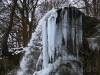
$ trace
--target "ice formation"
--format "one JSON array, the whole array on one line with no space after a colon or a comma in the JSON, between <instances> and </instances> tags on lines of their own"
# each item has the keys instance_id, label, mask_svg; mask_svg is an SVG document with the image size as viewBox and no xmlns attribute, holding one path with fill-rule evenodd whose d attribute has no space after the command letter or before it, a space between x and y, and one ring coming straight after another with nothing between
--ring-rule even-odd
<instances>
[{"instance_id":1,"label":"ice formation","mask_svg":"<svg viewBox=\"0 0 100 75\"><path fill-rule=\"evenodd\" d=\"M59 14L58 13L56 9L54 9L50 10L40 21L41 26L42 24L42 38L43 46L42 55L43 53L42 57L43 61L42 68L41 70L34 72L34 74L32 75L50 75L52 72L52 75L59 75L58 72L56 72L60 65L65 64L70 64L72 66L72 70L75 72L77 72L77 75L82 75L82 70L78 63L81 63L79 62L78 53L79 47L82 42L82 25L81 20L82 22L82 16L80 16L80 18L76 20L76 23L80 23L80 25L75 27L75 29L71 31L70 27L71 28L70 23L68 23L68 15L67 11L66 13L62 15L62 19L61 17L58 23L57 19ZM74 42L73 44L78 48L74 48L78 50L76 50L77 56L75 56L72 54L68 54L68 49L67 47L69 43L68 41L71 37ZM79 24L74 24L77 25ZM73 45L72 46L73 48Z\"/></svg>"},{"instance_id":2,"label":"ice formation","mask_svg":"<svg viewBox=\"0 0 100 75\"><path fill-rule=\"evenodd\" d=\"M39 24L35 31L32 35L32 37L28 45L25 49L25 54L20 64L20 68L18 72L17 71L17 75L30 75L29 71L30 69L30 65L32 64L33 60L33 56L32 54L34 50L34 46L35 48L36 46L34 43L34 39L35 41L38 37L37 36L38 33L41 33L41 27L42 29L42 41L43 47L42 52L40 56L36 65L38 69L38 65L42 64L42 68L41 68L37 71L35 71L33 75L62 75L64 74L60 74L60 70L63 64L64 65L70 64L71 66L72 73L76 72L77 74L75 75L82 75L82 68L79 60L78 55L79 47L82 42L82 17L81 15L72 19L76 22L70 21L74 24L69 23L69 19L68 19L70 12L69 14L68 10L62 9L59 15L58 10L53 8L53 9L48 12L39 22ZM73 55L73 53L68 53L71 52L75 50L77 55ZM67 68L66 65L65 67Z\"/></svg>"}]
</instances>

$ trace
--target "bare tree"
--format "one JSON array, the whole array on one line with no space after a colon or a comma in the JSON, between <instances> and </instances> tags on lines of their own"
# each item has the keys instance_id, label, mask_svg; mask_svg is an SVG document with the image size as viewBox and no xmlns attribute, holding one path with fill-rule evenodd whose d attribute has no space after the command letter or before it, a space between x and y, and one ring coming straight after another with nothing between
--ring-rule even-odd
<instances>
[{"instance_id":1,"label":"bare tree","mask_svg":"<svg viewBox=\"0 0 100 75\"><path fill-rule=\"evenodd\" d=\"M19 0L19 3L17 3L17 7L18 11L17 9L19 15L21 16L18 16L16 12L16 15L19 19L20 18L21 25L22 27L22 31L21 29L22 33L23 45L25 47L27 44L31 36L32 32L32 30L33 32L36 27L36 19L34 13L35 15L35 11L37 6L38 0L22 0L24 1Z\"/></svg>"},{"instance_id":2,"label":"bare tree","mask_svg":"<svg viewBox=\"0 0 100 75\"><path fill-rule=\"evenodd\" d=\"M9 35L10 32L13 26L13 18L14 16L17 3L17 0L13 0L13 4L11 6L10 12L11 10L10 14L10 18L9 25L7 29L2 38L1 48L3 55L9 55L8 47L7 43Z\"/></svg>"},{"instance_id":3,"label":"bare tree","mask_svg":"<svg viewBox=\"0 0 100 75\"><path fill-rule=\"evenodd\" d=\"M36 24L35 11L37 6L38 0L22 0L24 1L20 0L13 0L9 3L10 2L5 2L9 4L7 5L10 10L9 9L10 14L9 19L10 19L9 24L7 27L7 28L2 38L2 44L1 42L2 47L1 45L3 55L8 55L9 53L8 48L12 48L17 46L14 46L14 43L17 42L18 45L19 43L19 47L25 47L27 44L31 36L32 32L34 32L35 28L36 28ZM15 39L17 40L15 41L12 40ZM11 40L13 41L11 43L10 39ZM15 35L16 33L16 37ZM20 33L20 37L19 35Z\"/></svg>"},{"instance_id":4,"label":"bare tree","mask_svg":"<svg viewBox=\"0 0 100 75\"><path fill-rule=\"evenodd\" d=\"M90 16L92 16L98 18L100 17L100 10L99 12L100 6L100 0L90 0L92 1L88 0L80 0L83 1L85 4L84 9L86 10L86 14Z\"/></svg>"}]
</instances>

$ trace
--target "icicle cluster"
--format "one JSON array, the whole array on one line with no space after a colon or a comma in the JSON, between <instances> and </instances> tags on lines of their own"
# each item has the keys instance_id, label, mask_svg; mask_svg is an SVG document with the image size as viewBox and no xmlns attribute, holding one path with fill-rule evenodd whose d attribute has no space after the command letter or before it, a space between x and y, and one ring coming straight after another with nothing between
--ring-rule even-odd
<instances>
[{"instance_id":1,"label":"icicle cluster","mask_svg":"<svg viewBox=\"0 0 100 75\"><path fill-rule=\"evenodd\" d=\"M50 75L50 73L55 73L51 75L57 75L55 74L59 75L58 71L56 70L58 69L60 65L64 64L68 64L68 63L73 67L71 68L75 71L73 72L77 72L78 75L82 75L82 71L79 66L79 68L77 68L78 63L76 64L73 63L75 62L79 62L79 59L76 59L78 58L70 54L68 54L66 49L68 49L67 47L69 43L68 40L72 37L75 44L78 47L79 47L79 46L82 42L82 28L81 28L82 24L78 27L76 28L77 32L78 33L74 33L75 30L74 30L72 35L72 31L70 29L71 26L69 25L68 20L68 13L66 12L61 19L59 23L57 23L58 13L56 9L53 9L47 13L40 21L39 23L42 25L42 36L43 40L42 38L43 43L42 58L43 60L42 69L38 71L34 72L34 74L32 75ZM82 17L79 18L77 23L80 22L81 24ZM81 29L79 29L80 26ZM72 36L73 34L73 38ZM75 48L77 49L79 48L77 48ZM72 46L73 48L73 45Z\"/></svg>"},{"instance_id":2,"label":"icicle cluster","mask_svg":"<svg viewBox=\"0 0 100 75\"><path fill-rule=\"evenodd\" d=\"M17 75L31 75L30 73L31 67L32 69L33 59L34 61L33 56L34 48L37 46L35 45L36 41L34 40L39 40L37 39L42 38L43 49L41 54L40 55L37 63L36 65L37 69L40 64L41 66L42 67L37 70L39 71L35 71L33 75L62 75L64 74L60 74L61 69L63 69L63 68L62 64L63 66L64 64L65 68L69 68L66 65L70 64L71 68L71 74L74 73L78 73L75 75L82 75L82 70L80 65L81 65L78 58L77 59L78 55L79 47L82 42L82 16L77 16L79 17L73 18L72 15L70 20L70 12L68 10L64 9L63 8L59 14L57 9L51 9L39 22L39 24L34 33L32 33L32 37L28 45L25 49L25 55L24 55L20 64L20 68L18 72L17 71ZM70 54L68 53L72 51L76 51L77 55L77 57L72 54ZM42 29L42 37L39 37L39 36L41 33L41 27ZM72 23L69 23L70 22Z\"/></svg>"}]
</instances>

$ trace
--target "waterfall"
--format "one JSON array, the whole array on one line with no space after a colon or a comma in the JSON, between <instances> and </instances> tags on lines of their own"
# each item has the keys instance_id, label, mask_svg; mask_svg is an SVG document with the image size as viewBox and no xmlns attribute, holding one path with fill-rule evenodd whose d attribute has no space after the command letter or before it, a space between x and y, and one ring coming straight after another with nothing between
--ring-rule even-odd
<instances>
[{"instance_id":1,"label":"waterfall","mask_svg":"<svg viewBox=\"0 0 100 75\"><path fill-rule=\"evenodd\" d=\"M36 29L35 33L32 34L32 37L28 45L25 49L25 55L24 55L20 64L20 68L18 72L17 71L17 75L31 75L29 71L32 66L31 66L33 61L34 61L32 53L34 52L34 48L35 46L33 41L37 35L35 34L40 33L41 33L42 39L42 43L43 47L42 52L39 58L38 62L41 60L43 60L43 62L35 64L37 66L41 64L43 66L39 70L34 72L33 75L83 75L82 72L82 66L79 57L79 53L80 47L82 43L82 16L81 12L77 10L74 8L68 8L54 9L54 8L48 12L39 22L39 24L37 28ZM37 30L40 29L39 31Z\"/></svg>"}]
</instances>

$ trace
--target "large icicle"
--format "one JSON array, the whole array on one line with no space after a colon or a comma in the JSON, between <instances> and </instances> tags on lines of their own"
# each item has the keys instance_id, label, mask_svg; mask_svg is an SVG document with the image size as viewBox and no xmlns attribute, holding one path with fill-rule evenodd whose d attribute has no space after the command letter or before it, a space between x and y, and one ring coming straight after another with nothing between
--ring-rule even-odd
<instances>
[{"instance_id":1,"label":"large icicle","mask_svg":"<svg viewBox=\"0 0 100 75\"><path fill-rule=\"evenodd\" d=\"M48 32L47 30L48 34L48 52L50 60L50 61L54 60L55 46L56 32L56 22L57 14L56 10L53 10L53 11L49 18L48 19L48 24L47 22L48 28L47 27Z\"/></svg>"},{"instance_id":2,"label":"large icicle","mask_svg":"<svg viewBox=\"0 0 100 75\"><path fill-rule=\"evenodd\" d=\"M69 29L68 16L68 12L67 12L63 15L63 19L62 23L63 22L62 27L63 37L64 35L65 46L67 49L67 43L69 36ZM64 9L63 8L63 10L64 10Z\"/></svg>"},{"instance_id":3,"label":"large icicle","mask_svg":"<svg viewBox=\"0 0 100 75\"><path fill-rule=\"evenodd\" d=\"M81 45L82 47L82 40L83 42L82 38L83 40L82 36L83 38L83 34L82 30L83 32L82 27L82 15L80 15L78 19L75 21L77 22L76 25L76 34L75 32L76 36L75 42L76 40L76 46L77 58L79 58L79 52Z\"/></svg>"},{"instance_id":4,"label":"large icicle","mask_svg":"<svg viewBox=\"0 0 100 75\"><path fill-rule=\"evenodd\" d=\"M42 29L43 33L43 52L42 50L43 54L43 61L44 59L43 64L43 68L47 67L49 59L48 53L47 49L48 51L48 47L47 34L47 28L46 21L44 21L42 22L43 26L42 27L43 31Z\"/></svg>"},{"instance_id":5,"label":"large icicle","mask_svg":"<svg viewBox=\"0 0 100 75\"><path fill-rule=\"evenodd\" d=\"M54 49L55 45L55 38L56 32L55 34L56 30L56 23L57 13L55 9L53 9L47 13L41 20L40 23L42 24L42 28L43 32L42 30L43 34L43 68L47 67L48 63L50 59L54 59L54 53L55 47Z\"/></svg>"}]
</instances>

